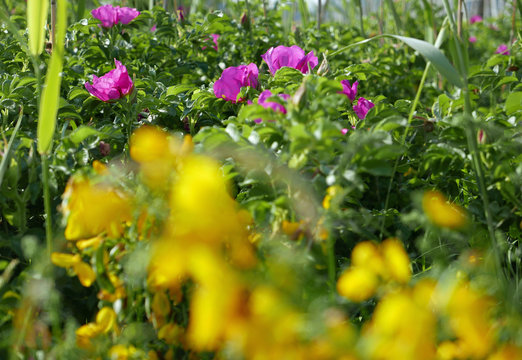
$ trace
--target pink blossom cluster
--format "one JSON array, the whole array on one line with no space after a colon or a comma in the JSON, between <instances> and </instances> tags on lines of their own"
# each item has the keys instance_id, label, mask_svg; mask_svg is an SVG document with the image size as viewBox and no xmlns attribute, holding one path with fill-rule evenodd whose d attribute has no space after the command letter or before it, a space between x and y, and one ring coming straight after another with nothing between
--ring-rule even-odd
<instances>
[{"instance_id":1,"label":"pink blossom cluster","mask_svg":"<svg viewBox=\"0 0 522 360\"><path fill-rule=\"evenodd\" d=\"M134 8L114 6L108 5L101 6L91 11L92 16L97 19L101 21L103 27L108 28L112 27L119 23L124 24L128 24L138 16L141 13Z\"/></svg>"}]
</instances>

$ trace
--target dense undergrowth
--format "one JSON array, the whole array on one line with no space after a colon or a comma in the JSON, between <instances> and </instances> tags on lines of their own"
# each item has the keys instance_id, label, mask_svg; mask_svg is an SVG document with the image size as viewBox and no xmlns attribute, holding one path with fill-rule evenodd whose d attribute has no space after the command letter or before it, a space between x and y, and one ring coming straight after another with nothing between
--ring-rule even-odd
<instances>
[{"instance_id":1,"label":"dense undergrowth","mask_svg":"<svg viewBox=\"0 0 522 360\"><path fill-rule=\"evenodd\" d=\"M30 38L25 1L3 1L0 10L0 103L2 138L0 149L0 358L33 359L517 359L522 357L521 307L522 161L522 84L518 1L500 19L457 18L455 8L431 6L428 2L387 2L386 11L364 18L362 25L312 21L303 1L274 7L262 1L230 2L220 11L199 5L171 11L138 3L139 14L123 6L101 22L99 13L82 10L85 2L70 3L63 46L58 24L54 45L41 43L41 52ZM294 22L289 15L299 6L302 21ZM58 97L55 117L50 93L56 89Z\"/></svg>"}]
</instances>

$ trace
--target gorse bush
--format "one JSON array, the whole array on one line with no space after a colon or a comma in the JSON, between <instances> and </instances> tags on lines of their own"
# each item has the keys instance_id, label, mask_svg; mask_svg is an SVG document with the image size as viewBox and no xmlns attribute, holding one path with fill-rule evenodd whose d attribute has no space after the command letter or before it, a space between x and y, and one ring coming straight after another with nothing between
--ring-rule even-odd
<instances>
[{"instance_id":1,"label":"gorse bush","mask_svg":"<svg viewBox=\"0 0 522 360\"><path fill-rule=\"evenodd\" d=\"M220 11L197 5L165 9L155 4L96 4L58 2L48 19L45 0L23 2L6 1L1 5L0 100L2 135L0 173L0 358L15 359L517 359L522 357L521 281L522 187L522 94L520 60L519 2L511 2L509 20L459 16L446 0L439 8L424 2L386 2L386 8L354 25L311 20L305 1L273 6L264 1L230 2ZM293 22L291 14L299 7L301 22Z\"/></svg>"}]
</instances>

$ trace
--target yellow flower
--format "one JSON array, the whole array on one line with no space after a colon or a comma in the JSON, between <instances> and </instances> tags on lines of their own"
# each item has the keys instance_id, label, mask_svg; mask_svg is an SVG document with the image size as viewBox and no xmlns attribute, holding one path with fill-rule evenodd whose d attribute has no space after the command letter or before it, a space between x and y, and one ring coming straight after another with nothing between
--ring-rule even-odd
<instances>
[{"instance_id":1,"label":"yellow flower","mask_svg":"<svg viewBox=\"0 0 522 360\"><path fill-rule=\"evenodd\" d=\"M327 193L324 198L322 204L324 209L328 210L330 207L332 199L336 197L337 195L341 193L342 189L339 185L335 185L327 188Z\"/></svg>"},{"instance_id":2,"label":"yellow flower","mask_svg":"<svg viewBox=\"0 0 522 360\"><path fill-rule=\"evenodd\" d=\"M152 188L164 188L168 183L176 167L179 158L187 154L192 151L193 145L190 136L186 137L182 145L166 132L155 126L142 126L133 133L130 140L130 154L133 160L139 163L144 177L144 181Z\"/></svg>"},{"instance_id":3,"label":"yellow flower","mask_svg":"<svg viewBox=\"0 0 522 360\"><path fill-rule=\"evenodd\" d=\"M102 333L106 333L112 329L115 328L117 315L116 314L114 310L110 307L102 307L104 308L100 309L96 316L96 322L99 326Z\"/></svg>"},{"instance_id":4,"label":"yellow flower","mask_svg":"<svg viewBox=\"0 0 522 360\"><path fill-rule=\"evenodd\" d=\"M104 175L108 173L108 169L106 164L103 163L98 160L94 160L92 164L92 166L95 172L99 175Z\"/></svg>"},{"instance_id":5,"label":"yellow flower","mask_svg":"<svg viewBox=\"0 0 522 360\"><path fill-rule=\"evenodd\" d=\"M119 237L123 232L123 224L131 220L131 206L129 197L108 185L102 184L92 184L87 178L73 178L68 183L63 196L64 198L62 209L67 220L67 225L65 231L65 237L69 240L75 240L88 238L105 233L110 237Z\"/></svg>"},{"instance_id":6,"label":"yellow flower","mask_svg":"<svg viewBox=\"0 0 522 360\"><path fill-rule=\"evenodd\" d=\"M103 240L104 239L100 236L96 236L91 238L83 240L80 240L76 242L76 246L79 250L83 250L87 248L92 247L93 249L97 249L100 245Z\"/></svg>"},{"instance_id":7,"label":"yellow flower","mask_svg":"<svg viewBox=\"0 0 522 360\"><path fill-rule=\"evenodd\" d=\"M462 283L457 284L449 299L446 309L448 313L451 327L454 333L457 337L465 358L483 358L489 353L494 343L494 329L489 317L492 310L492 306L491 301L487 297L472 289L467 281Z\"/></svg>"},{"instance_id":8,"label":"yellow flower","mask_svg":"<svg viewBox=\"0 0 522 360\"><path fill-rule=\"evenodd\" d=\"M353 250L351 256L351 267L346 270L339 278L337 284L337 289L340 295L345 297L352 301L358 302L366 300L374 295L377 291L378 286L383 282L389 282L392 280L402 284L407 283L411 277L411 272L409 259L401 243L398 239L393 238L386 240L378 246L369 241L358 243Z\"/></svg>"},{"instance_id":9,"label":"yellow flower","mask_svg":"<svg viewBox=\"0 0 522 360\"><path fill-rule=\"evenodd\" d=\"M375 273L366 267L349 267L339 278L337 284L337 290L340 295L345 297L351 301L360 302L368 299L374 295L377 289L378 283L378 279Z\"/></svg>"},{"instance_id":10,"label":"yellow flower","mask_svg":"<svg viewBox=\"0 0 522 360\"><path fill-rule=\"evenodd\" d=\"M419 304L413 299L411 291L402 290L398 292L389 293L380 301L375 310L371 321L363 330L362 343L365 351L370 359L385 359L402 360L433 359L435 355L436 321L434 314L426 304Z\"/></svg>"},{"instance_id":11,"label":"yellow flower","mask_svg":"<svg viewBox=\"0 0 522 360\"><path fill-rule=\"evenodd\" d=\"M385 273L385 265L379 249L373 242L368 241L364 241L357 244L353 250L351 256L352 266L360 267L364 267L372 271L376 274L381 275Z\"/></svg>"},{"instance_id":12,"label":"yellow flower","mask_svg":"<svg viewBox=\"0 0 522 360\"><path fill-rule=\"evenodd\" d=\"M90 287L96 278L96 275L90 265L82 261L80 256L77 254L71 255L73 254L57 253L55 252L51 254L51 259L52 263L59 267L63 267L68 269L72 268L74 272L78 277L82 285L86 287Z\"/></svg>"},{"instance_id":13,"label":"yellow flower","mask_svg":"<svg viewBox=\"0 0 522 360\"><path fill-rule=\"evenodd\" d=\"M411 276L410 260L404 249L402 243L398 239L394 238L385 240L381 245L381 249L386 267L392 279L400 283L406 283L410 280Z\"/></svg>"},{"instance_id":14,"label":"yellow flower","mask_svg":"<svg viewBox=\"0 0 522 360\"><path fill-rule=\"evenodd\" d=\"M73 264L73 269L82 285L86 287L90 287L95 280L96 278L96 274L89 264L88 264L84 262L80 262L74 265Z\"/></svg>"},{"instance_id":15,"label":"yellow flower","mask_svg":"<svg viewBox=\"0 0 522 360\"><path fill-rule=\"evenodd\" d=\"M80 255L76 254L72 254L60 253L53 252L51 255L51 261L54 265L65 268L69 268L74 266L82 261Z\"/></svg>"},{"instance_id":16,"label":"yellow flower","mask_svg":"<svg viewBox=\"0 0 522 360\"><path fill-rule=\"evenodd\" d=\"M428 191L423 194L422 205L424 211L432 223L438 226L453 229L457 229L461 228L467 224L467 217L463 209L457 205L448 203L448 202L444 195L437 191Z\"/></svg>"},{"instance_id":17,"label":"yellow flower","mask_svg":"<svg viewBox=\"0 0 522 360\"><path fill-rule=\"evenodd\" d=\"M136 352L136 348L132 345L128 346L129 347L119 344L112 346L109 351L109 356L110 360L127 360L132 357L132 355Z\"/></svg>"},{"instance_id":18,"label":"yellow flower","mask_svg":"<svg viewBox=\"0 0 522 360\"><path fill-rule=\"evenodd\" d=\"M298 222L292 222L285 220L283 220L281 224L281 228L284 233L292 240L300 240L304 237L305 231L305 224L302 220Z\"/></svg>"},{"instance_id":19,"label":"yellow flower","mask_svg":"<svg viewBox=\"0 0 522 360\"><path fill-rule=\"evenodd\" d=\"M104 307L97 313L95 322L88 323L82 326L76 330L76 338L78 346L86 349L90 349L92 345L90 340L101 334L106 333L116 328L116 314L112 308L108 307Z\"/></svg>"}]
</instances>

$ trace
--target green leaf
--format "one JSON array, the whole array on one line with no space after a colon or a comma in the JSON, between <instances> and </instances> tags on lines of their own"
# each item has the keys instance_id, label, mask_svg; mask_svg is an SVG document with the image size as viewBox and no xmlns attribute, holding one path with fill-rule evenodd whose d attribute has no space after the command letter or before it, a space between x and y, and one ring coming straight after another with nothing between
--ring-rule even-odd
<instances>
[{"instance_id":1,"label":"green leaf","mask_svg":"<svg viewBox=\"0 0 522 360\"><path fill-rule=\"evenodd\" d=\"M441 51L433 45L425 41L413 38L389 34L383 34L348 45L330 54L330 56L336 55L350 48L364 44L376 39L387 37L396 39L401 41L420 53L424 57L433 64L433 65L445 79L454 85L461 88L464 86L460 75Z\"/></svg>"},{"instance_id":2,"label":"green leaf","mask_svg":"<svg viewBox=\"0 0 522 360\"><path fill-rule=\"evenodd\" d=\"M192 91L196 89L193 85L185 84L180 84L182 85L177 85L168 87L166 92L166 96L174 96L178 95L183 92Z\"/></svg>"},{"instance_id":3,"label":"green leaf","mask_svg":"<svg viewBox=\"0 0 522 360\"><path fill-rule=\"evenodd\" d=\"M522 92L512 92L508 97L505 104L505 111L507 115L511 115L516 112L522 110Z\"/></svg>"},{"instance_id":4,"label":"green leaf","mask_svg":"<svg viewBox=\"0 0 522 360\"><path fill-rule=\"evenodd\" d=\"M30 52L34 55L39 55L43 51L45 36L45 25L48 14L49 0L27 0L27 20L29 39L29 46Z\"/></svg>"},{"instance_id":5,"label":"green leaf","mask_svg":"<svg viewBox=\"0 0 522 360\"><path fill-rule=\"evenodd\" d=\"M74 144L78 144L85 139L90 136L95 135L100 137L104 134L99 131L93 128L86 126L81 126L73 132L69 137L69 138Z\"/></svg>"},{"instance_id":6,"label":"green leaf","mask_svg":"<svg viewBox=\"0 0 522 360\"><path fill-rule=\"evenodd\" d=\"M51 58L40 103L38 126L37 130L38 138L38 150L40 154L48 153L51 147L52 139L54 134L56 123L56 117L59 106L59 97L61 82L61 74L63 67L64 46L66 27L67 15L66 11L68 3L64 0L57 0L57 21L55 37L55 44Z\"/></svg>"}]
</instances>

